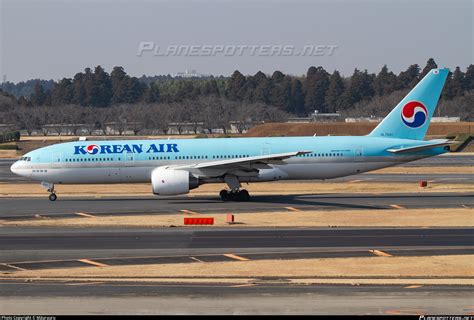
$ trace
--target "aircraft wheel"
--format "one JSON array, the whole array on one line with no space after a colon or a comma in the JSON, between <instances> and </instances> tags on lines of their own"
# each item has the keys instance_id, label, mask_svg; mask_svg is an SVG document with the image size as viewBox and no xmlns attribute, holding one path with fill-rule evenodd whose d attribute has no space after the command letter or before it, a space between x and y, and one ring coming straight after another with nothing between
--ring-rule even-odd
<instances>
[{"instance_id":1,"label":"aircraft wheel","mask_svg":"<svg viewBox=\"0 0 474 320\"><path fill-rule=\"evenodd\" d=\"M228 201L229 199L229 194L227 190L221 190L219 195L220 195L221 200L224 201Z\"/></svg>"},{"instance_id":2,"label":"aircraft wheel","mask_svg":"<svg viewBox=\"0 0 474 320\"><path fill-rule=\"evenodd\" d=\"M250 196L248 191L244 189L240 190L237 197L238 201L242 201L246 202L250 200Z\"/></svg>"},{"instance_id":3,"label":"aircraft wheel","mask_svg":"<svg viewBox=\"0 0 474 320\"><path fill-rule=\"evenodd\" d=\"M51 193L49 196L49 200L52 201L56 201L57 197L58 196L54 193Z\"/></svg>"}]
</instances>

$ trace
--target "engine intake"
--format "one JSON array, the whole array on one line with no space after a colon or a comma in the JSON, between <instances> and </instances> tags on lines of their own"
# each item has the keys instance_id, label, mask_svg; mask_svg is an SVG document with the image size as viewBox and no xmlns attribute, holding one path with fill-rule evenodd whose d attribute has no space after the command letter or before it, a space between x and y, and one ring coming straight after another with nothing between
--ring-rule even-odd
<instances>
[{"instance_id":1,"label":"engine intake","mask_svg":"<svg viewBox=\"0 0 474 320\"><path fill-rule=\"evenodd\" d=\"M152 171L151 178L152 186L152 190L154 194L161 195L174 195L185 194L189 192L189 190L199 187L199 179L191 175L188 171L180 170L176 170L172 168L166 167L158 167Z\"/></svg>"}]
</instances>

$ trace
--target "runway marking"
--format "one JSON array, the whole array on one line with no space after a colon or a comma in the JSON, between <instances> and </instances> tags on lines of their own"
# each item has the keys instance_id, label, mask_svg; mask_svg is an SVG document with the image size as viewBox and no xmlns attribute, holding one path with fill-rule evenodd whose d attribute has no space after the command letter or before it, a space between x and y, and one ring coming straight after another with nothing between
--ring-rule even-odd
<instances>
[{"instance_id":1,"label":"runway marking","mask_svg":"<svg viewBox=\"0 0 474 320\"><path fill-rule=\"evenodd\" d=\"M363 180L357 179L359 180L354 180L347 182L350 183L355 183L365 181Z\"/></svg>"},{"instance_id":2,"label":"runway marking","mask_svg":"<svg viewBox=\"0 0 474 320\"><path fill-rule=\"evenodd\" d=\"M203 263L205 262L195 257L190 257L190 259L194 260L201 263Z\"/></svg>"},{"instance_id":3,"label":"runway marking","mask_svg":"<svg viewBox=\"0 0 474 320\"><path fill-rule=\"evenodd\" d=\"M431 183L433 183L437 181L435 180L429 180L426 182Z\"/></svg>"},{"instance_id":4,"label":"runway marking","mask_svg":"<svg viewBox=\"0 0 474 320\"><path fill-rule=\"evenodd\" d=\"M229 258L241 261L249 261L250 259L235 255L236 254L222 254L225 256Z\"/></svg>"},{"instance_id":5,"label":"runway marking","mask_svg":"<svg viewBox=\"0 0 474 320\"><path fill-rule=\"evenodd\" d=\"M470 209L470 207L466 205L462 205L463 208Z\"/></svg>"},{"instance_id":6,"label":"runway marking","mask_svg":"<svg viewBox=\"0 0 474 320\"><path fill-rule=\"evenodd\" d=\"M100 267L108 267L109 265L94 261L87 259L80 259L77 261L92 265Z\"/></svg>"},{"instance_id":7,"label":"runway marking","mask_svg":"<svg viewBox=\"0 0 474 320\"><path fill-rule=\"evenodd\" d=\"M198 215L199 213L193 211L187 210L183 210L185 209L181 210L180 211L186 214Z\"/></svg>"},{"instance_id":8,"label":"runway marking","mask_svg":"<svg viewBox=\"0 0 474 320\"><path fill-rule=\"evenodd\" d=\"M422 287L422 285L412 285L404 287L405 288L411 289L418 288Z\"/></svg>"},{"instance_id":9,"label":"runway marking","mask_svg":"<svg viewBox=\"0 0 474 320\"><path fill-rule=\"evenodd\" d=\"M12 265L13 264L1 263L1 265L3 265L7 267L21 271L27 271L27 269L26 269Z\"/></svg>"},{"instance_id":10,"label":"runway marking","mask_svg":"<svg viewBox=\"0 0 474 320\"><path fill-rule=\"evenodd\" d=\"M74 213L74 214L85 217L91 218L95 218L97 217L89 214L78 212L76 213Z\"/></svg>"},{"instance_id":11,"label":"runway marking","mask_svg":"<svg viewBox=\"0 0 474 320\"><path fill-rule=\"evenodd\" d=\"M34 217L37 218L44 218L39 214L35 214Z\"/></svg>"},{"instance_id":12,"label":"runway marking","mask_svg":"<svg viewBox=\"0 0 474 320\"><path fill-rule=\"evenodd\" d=\"M302 211L302 210L294 208L295 207L286 207L284 208L290 211L298 212Z\"/></svg>"},{"instance_id":13,"label":"runway marking","mask_svg":"<svg viewBox=\"0 0 474 320\"><path fill-rule=\"evenodd\" d=\"M426 314L426 311L422 309L402 309L396 310L398 309L393 309L391 310L387 310L386 309L385 314L396 315L413 315L413 314L417 315L421 315Z\"/></svg>"},{"instance_id":14,"label":"runway marking","mask_svg":"<svg viewBox=\"0 0 474 320\"><path fill-rule=\"evenodd\" d=\"M389 206L397 209L406 209L406 208L399 205L393 204L392 204Z\"/></svg>"},{"instance_id":15,"label":"runway marking","mask_svg":"<svg viewBox=\"0 0 474 320\"><path fill-rule=\"evenodd\" d=\"M383 251L379 250L369 250L369 252L370 252L377 256L386 257L391 257L393 256Z\"/></svg>"},{"instance_id":16,"label":"runway marking","mask_svg":"<svg viewBox=\"0 0 474 320\"><path fill-rule=\"evenodd\" d=\"M102 284L107 283L105 282L83 282L81 283L67 283L64 285L73 286L89 285Z\"/></svg>"},{"instance_id":17,"label":"runway marking","mask_svg":"<svg viewBox=\"0 0 474 320\"><path fill-rule=\"evenodd\" d=\"M234 288L243 287L250 287L255 286L258 284L249 283L247 284L231 285L230 287Z\"/></svg>"}]
</instances>

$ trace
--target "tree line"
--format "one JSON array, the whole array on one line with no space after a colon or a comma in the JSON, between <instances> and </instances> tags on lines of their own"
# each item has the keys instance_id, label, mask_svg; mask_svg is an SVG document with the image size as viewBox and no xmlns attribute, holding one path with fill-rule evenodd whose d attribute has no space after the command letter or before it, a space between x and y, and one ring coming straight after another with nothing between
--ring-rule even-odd
<instances>
[{"instance_id":1,"label":"tree line","mask_svg":"<svg viewBox=\"0 0 474 320\"><path fill-rule=\"evenodd\" d=\"M430 70L438 66L431 57L423 68L414 63L397 75L384 66L377 74L355 69L351 76L345 78L336 70L331 73L320 67L310 67L305 76L293 76L276 71L269 76L260 71L253 75L244 75L237 70L229 77L179 78L168 76L143 77L139 78L129 76L122 67L114 67L110 74L100 66L77 73L73 78L64 78L58 81L31 80L17 84L3 83L0 98L0 121L17 123L26 109L29 114L37 114L35 123L61 123L67 120L59 115L76 115L74 119L68 120L76 123L93 122L96 128L100 127L97 115L107 114L118 122L128 118L136 118L139 110L147 121L158 114L167 122L205 122L206 112L219 114L219 110L230 109L224 112L230 117L228 121L252 117L266 122L291 116L306 116L317 110L322 113L335 112L353 116L383 116ZM459 67L450 72L443 92L438 115L459 115L464 120L473 120L474 65L470 64L464 71ZM257 116L248 106L256 107L264 116ZM42 115L37 115L41 110L45 110ZM130 123L138 121L126 120Z\"/></svg>"}]
</instances>

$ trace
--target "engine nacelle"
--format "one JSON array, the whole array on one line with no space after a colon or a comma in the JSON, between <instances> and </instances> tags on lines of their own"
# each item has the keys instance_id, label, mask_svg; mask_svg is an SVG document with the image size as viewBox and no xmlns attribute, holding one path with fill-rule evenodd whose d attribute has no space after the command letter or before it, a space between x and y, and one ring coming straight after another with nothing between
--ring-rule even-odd
<instances>
[{"instance_id":1,"label":"engine nacelle","mask_svg":"<svg viewBox=\"0 0 474 320\"><path fill-rule=\"evenodd\" d=\"M172 168L166 167L158 167L152 171L151 178L152 186L152 190L154 194L161 195L175 195L184 194L188 193L190 189L198 188L199 182L197 178L191 175L188 171L180 170L176 170Z\"/></svg>"}]
</instances>

